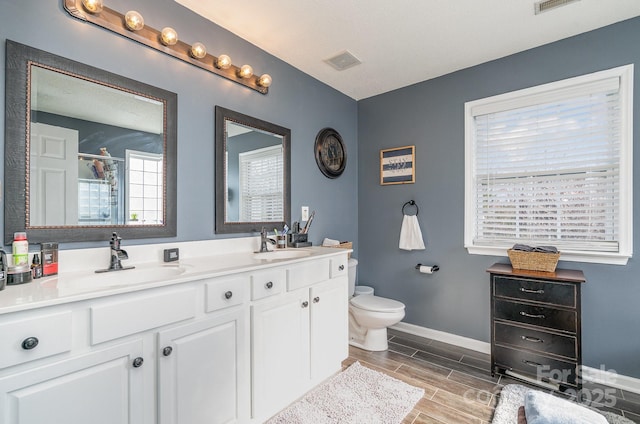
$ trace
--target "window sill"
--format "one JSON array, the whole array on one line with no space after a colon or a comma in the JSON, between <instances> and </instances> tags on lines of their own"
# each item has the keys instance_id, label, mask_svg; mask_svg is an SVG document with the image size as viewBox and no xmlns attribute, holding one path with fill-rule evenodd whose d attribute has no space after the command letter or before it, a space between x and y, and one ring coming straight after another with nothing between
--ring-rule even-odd
<instances>
[{"instance_id":1,"label":"window sill","mask_svg":"<svg viewBox=\"0 0 640 424\"><path fill-rule=\"evenodd\" d=\"M626 265L632 254L626 255L618 253L592 252L561 251L560 261L566 261L592 263L615 265ZM507 257L507 248L501 247L489 247L465 246L469 254L477 255L500 256Z\"/></svg>"}]
</instances>

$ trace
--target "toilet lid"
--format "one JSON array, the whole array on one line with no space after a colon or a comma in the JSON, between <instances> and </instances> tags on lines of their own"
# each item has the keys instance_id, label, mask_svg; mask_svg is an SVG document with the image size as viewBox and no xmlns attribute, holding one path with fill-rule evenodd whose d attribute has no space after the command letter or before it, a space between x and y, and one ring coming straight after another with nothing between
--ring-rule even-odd
<instances>
[{"instance_id":1,"label":"toilet lid","mask_svg":"<svg viewBox=\"0 0 640 424\"><path fill-rule=\"evenodd\" d=\"M377 312L397 312L404 309L405 305L401 302L373 295L362 295L351 298L351 304L354 306L361 309Z\"/></svg>"}]
</instances>

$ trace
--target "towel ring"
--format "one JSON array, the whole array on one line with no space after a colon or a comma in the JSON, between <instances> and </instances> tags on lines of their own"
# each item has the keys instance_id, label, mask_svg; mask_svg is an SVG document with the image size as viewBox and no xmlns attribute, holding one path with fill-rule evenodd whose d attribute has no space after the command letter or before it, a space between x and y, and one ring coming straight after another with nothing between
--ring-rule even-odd
<instances>
[{"instance_id":1,"label":"towel ring","mask_svg":"<svg viewBox=\"0 0 640 424\"><path fill-rule=\"evenodd\" d=\"M415 215L417 216L419 212L419 209L415 201L414 200L410 200L405 203L402 208L402 214L405 215L405 208L408 206L415 206L416 210L416 211Z\"/></svg>"}]
</instances>

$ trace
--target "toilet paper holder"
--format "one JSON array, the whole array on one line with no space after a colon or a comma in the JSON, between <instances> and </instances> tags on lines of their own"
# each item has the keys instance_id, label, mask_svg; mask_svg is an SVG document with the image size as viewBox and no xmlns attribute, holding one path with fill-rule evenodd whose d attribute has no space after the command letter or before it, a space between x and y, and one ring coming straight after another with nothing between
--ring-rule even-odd
<instances>
[{"instance_id":1,"label":"toilet paper holder","mask_svg":"<svg viewBox=\"0 0 640 424\"><path fill-rule=\"evenodd\" d=\"M420 263L418 263L415 267L415 269L421 271L419 272L430 274L436 272L440 269L438 265L424 265ZM425 271L424 271L420 268L425 267Z\"/></svg>"}]
</instances>

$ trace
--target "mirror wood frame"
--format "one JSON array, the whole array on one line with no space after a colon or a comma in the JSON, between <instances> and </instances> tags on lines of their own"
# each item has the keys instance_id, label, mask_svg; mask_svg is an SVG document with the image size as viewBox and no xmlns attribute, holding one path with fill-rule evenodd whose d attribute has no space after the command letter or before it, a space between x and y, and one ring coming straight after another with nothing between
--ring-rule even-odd
<instances>
[{"instance_id":1,"label":"mirror wood frame","mask_svg":"<svg viewBox=\"0 0 640 424\"><path fill-rule=\"evenodd\" d=\"M9 40L6 40L5 138L5 197L4 240L5 244L10 244L16 231L26 231L29 242L76 242L102 240L108 240L114 230L125 239L175 237L177 225L177 94L94 67ZM28 159L30 142L28 138L30 133L29 89L30 67L32 63L37 64L94 82L128 92L156 98L164 103L164 206L165 219L163 225L129 225L81 226L30 226L28 218L29 203L28 194Z\"/></svg>"},{"instance_id":2,"label":"mirror wood frame","mask_svg":"<svg viewBox=\"0 0 640 424\"><path fill-rule=\"evenodd\" d=\"M215 181L215 232L220 234L235 233L252 233L259 232L264 225L270 233L275 225L280 228L290 221L291 199L290 181L291 167L290 152L291 130L275 124L256 118L219 106L215 106L215 152L216 158ZM238 222L226 221L226 206L227 202L226 183L227 168L226 157L226 125L228 121L281 136L283 140L283 151L284 159L283 174L284 221L248 222Z\"/></svg>"}]
</instances>

